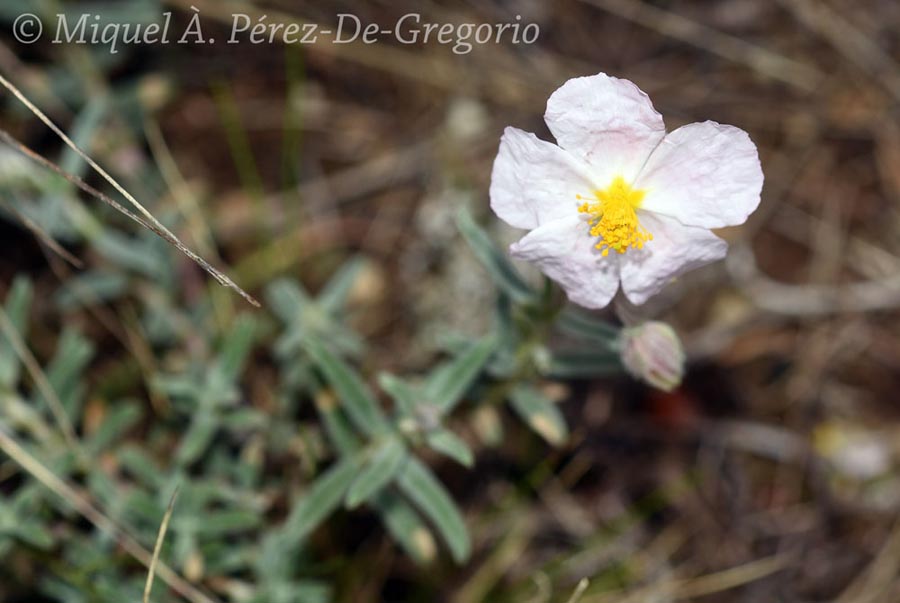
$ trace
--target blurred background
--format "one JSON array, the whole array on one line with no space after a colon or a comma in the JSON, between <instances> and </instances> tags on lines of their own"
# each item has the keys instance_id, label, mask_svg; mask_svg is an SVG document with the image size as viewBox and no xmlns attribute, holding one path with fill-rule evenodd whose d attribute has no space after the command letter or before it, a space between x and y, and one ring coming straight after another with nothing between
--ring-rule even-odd
<instances>
[{"instance_id":1,"label":"blurred background","mask_svg":"<svg viewBox=\"0 0 900 603\"><path fill-rule=\"evenodd\" d=\"M372 601L813 602L859 603L900 600L900 475L897 471L900 421L900 213L900 4L890 0L718 0L560 0L333 2L150 0L77 2L5 0L0 8L0 71L186 243L264 302L257 311L161 240L4 143L0 152L0 421L0 602L138 602L157 534L176 483L180 485L152 601ZM501 407L469 405L454 414L453 428L475 453L474 469L426 456L459 506L472 536L472 557L459 565L425 531L415 559L390 537L371 508L335 511L286 559L263 546L281 530L293 502L334 459L318 414L329 398L309 395L290 340L295 329L318 328L341 345L367 380L381 370L410 375L426 372L445 353L447 337L478 337L490 330L496 287L460 236L453 216L466 206L502 246L516 238L488 212L488 179L502 129L510 124L552 140L541 118L547 96L568 78L601 72L632 80L650 95L670 129L707 118L746 129L758 146L766 178L762 204L746 225L720 233L732 243L728 260L683 277L649 306L648 314L674 324L688 348L689 370L682 388L666 395L620 377L560 380L545 386L569 424L569 438L553 447ZM531 23L541 28L535 44L477 44L465 55L437 43L403 45L386 36L374 44L226 44L235 12L271 23L315 23L333 29L341 12L391 28L403 14L419 13L423 23ZM220 43L123 45L49 43L58 15L98 15L97 23L155 23L168 11L178 33L199 13L204 34ZM109 188L28 109L6 93L0 123L12 137L102 190ZM293 323L273 285L289 281L323 303L340 297L341 325L314 312ZM24 12L44 21L44 39L25 45L13 36L13 25Z\"/></svg>"}]
</instances>

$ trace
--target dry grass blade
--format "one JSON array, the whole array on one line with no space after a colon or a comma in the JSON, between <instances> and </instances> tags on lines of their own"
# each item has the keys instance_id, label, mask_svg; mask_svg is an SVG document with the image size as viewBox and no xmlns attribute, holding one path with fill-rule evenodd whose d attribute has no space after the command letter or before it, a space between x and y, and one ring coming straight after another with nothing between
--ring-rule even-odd
<instances>
[{"instance_id":1,"label":"dry grass blade","mask_svg":"<svg viewBox=\"0 0 900 603\"><path fill-rule=\"evenodd\" d=\"M785 553L757 560L735 567L690 579L666 578L628 593L621 591L598 593L584 600L594 603L638 603L649 600L658 592L671 592L670 601L690 601L709 595L728 591L763 578L785 569L793 559Z\"/></svg>"},{"instance_id":2,"label":"dry grass blade","mask_svg":"<svg viewBox=\"0 0 900 603\"><path fill-rule=\"evenodd\" d=\"M681 582L677 585L675 597L679 600L689 600L733 589L755 581L785 569L793 559L790 555L780 554L747 563L743 565Z\"/></svg>"},{"instance_id":3,"label":"dry grass blade","mask_svg":"<svg viewBox=\"0 0 900 603\"><path fill-rule=\"evenodd\" d=\"M38 390L45 399L61 430L67 444L74 452L81 454L81 449L76 434L61 401L53 387L42 371L40 365L23 340L5 310L0 305L0 329L6 337L33 380Z\"/></svg>"},{"instance_id":4,"label":"dry grass blade","mask_svg":"<svg viewBox=\"0 0 900 603\"><path fill-rule=\"evenodd\" d=\"M590 583L590 581L586 578L582 578L577 585L575 589L570 597L567 601L567 603L578 603L582 598L584 593L587 589Z\"/></svg>"},{"instance_id":5,"label":"dry grass blade","mask_svg":"<svg viewBox=\"0 0 900 603\"><path fill-rule=\"evenodd\" d=\"M175 501L180 488L176 487L172 495L161 524L159 530L152 557L151 563L149 568L143 596L143 603L149 603L152 587L161 550L168 527L169 522L173 513Z\"/></svg>"},{"instance_id":6,"label":"dry grass blade","mask_svg":"<svg viewBox=\"0 0 900 603\"><path fill-rule=\"evenodd\" d=\"M143 218L126 209L106 195L89 186L76 176L68 173L40 155L23 145L5 131L1 132L3 140L29 157L55 172L82 190L108 204L150 230L174 246L200 266L222 285L235 291L254 306L260 307L259 302L242 289L227 276L191 250L161 223L109 174L83 151L17 88L0 74L0 83L5 87L31 111L70 148L85 161L136 208Z\"/></svg>"},{"instance_id":7,"label":"dry grass blade","mask_svg":"<svg viewBox=\"0 0 900 603\"><path fill-rule=\"evenodd\" d=\"M98 529L115 537L127 553L149 569L153 564L153 554L145 548L90 502L90 500L47 468L16 441L1 424L0 426L0 449L27 472L71 506ZM157 562L155 566L157 575L171 588L192 603L219 603L196 588L163 562Z\"/></svg>"},{"instance_id":8,"label":"dry grass blade","mask_svg":"<svg viewBox=\"0 0 900 603\"><path fill-rule=\"evenodd\" d=\"M4 130L0 129L0 139L29 158L57 174L86 193L105 203L132 220L156 234L171 244L206 271L222 285L235 291L255 307L260 307L260 303L242 289L228 277L215 268L202 258L183 244L177 237L155 220L150 221L132 212L110 197L89 185L77 176L71 174L26 146L17 140Z\"/></svg>"},{"instance_id":9,"label":"dry grass blade","mask_svg":"<svg viewBox=\"0 0 900 603\"><path fill-rule=\"evenodd\" d=\"M889 599L889 590L897 575L898 567L900 567L900 523L897 523L879 552L868 566L841 594L834 603L873 603L877 601Z\"/></svg>"}]
</instances>

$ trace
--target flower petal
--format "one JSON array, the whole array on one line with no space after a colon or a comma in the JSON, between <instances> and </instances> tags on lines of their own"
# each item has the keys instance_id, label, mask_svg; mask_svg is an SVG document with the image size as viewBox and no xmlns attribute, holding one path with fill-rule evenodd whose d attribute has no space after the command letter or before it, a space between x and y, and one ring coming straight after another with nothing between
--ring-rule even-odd
<instances>
[{"instance_id":1,"label":"flower petal","mask_svg":"<svg viewBox=\"0 0 900 603\"><path fill-rule=\"evenodd\" d=\"M593 76L570 79L552 94L547 103L545 121L562 148L584 159L597 170L597 177L605 187L615 176L621 176L630 182L636 177L642 166L666 133L662 116L654 109L649 97L630 81L616 78L601 73Z\"/></svg>"},{"instance_id":2,"label":"flower petal","mask_svg":"<svg viewBox=\"0 0 900 603\"><path fill-rule=\"evenodd\" d=\"M513 257L531 262L538 266L544 274L561 285L571 301L587 308L598 309L607 305L618 290L619 274L618 259L612 254L604 258L594 246L596 241L588 235L587 226L578 215L549 222L532 231L509 249Z\"/></svg>"},{"instance_id":3,"label":"flower petal","mask_svg":"<svg viewBox=\"0 0 900 603\"><path fill-rule=\"evenodd\" d=\"M763 175L756 147L746 132L738 128L709 121L684 126L668 134L652 154L637 179L635 187L648 191L641 208L672 217L687 225L709 228L717 228L742 224L758 206L763 182Z\"/></svg>"},{"instance_id":4,"label":"flower petal","mask_svg":"<svg viewBox=\"0 0 900 603\"><path fill-rule=\"evenodd\" d=\"M588 177L589 169L583 162L552 143L540 140L533 134L514 128L507 127L502 137L497 157L494 163L490 189L490 200L493 211L502 219L512 226L525 229L532 229L556 219L577 214L578 201L577 195L589 194L595 187Z\"/></svg>"},{"instance_id":5,"label":"flower petal","mask_svg":"<svg viewBox=\"0 0 900 603\"><path fill-rule=\"evenodd\" d=\"M639 217L642 225L654 237L640 249L628 249L621 257L621 275L623 291L633 304L642 304L657 293L678 275L725 257L727 250L727 243L705 228L686 226L674 219L640 210Z\"/></svg>"}]
</instances>

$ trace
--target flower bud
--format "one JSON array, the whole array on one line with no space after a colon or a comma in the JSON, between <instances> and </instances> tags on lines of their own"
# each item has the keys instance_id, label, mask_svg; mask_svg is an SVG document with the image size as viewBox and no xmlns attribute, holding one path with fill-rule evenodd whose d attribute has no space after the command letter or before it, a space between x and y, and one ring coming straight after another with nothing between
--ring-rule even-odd
<instances>
[{"instance_id":1,"label":"flower bud","mask_svg":"<svg viewBox=\"0 0 900 603\"><path fill-rule=\"evenodd\" d=\"M684 372L685 354L678 335L667 323L651 321L636 326L623 329L620 338L620 351L622 363L630 375L658 389L669 392L680 385Z\"/></svg>"}]
</instances>

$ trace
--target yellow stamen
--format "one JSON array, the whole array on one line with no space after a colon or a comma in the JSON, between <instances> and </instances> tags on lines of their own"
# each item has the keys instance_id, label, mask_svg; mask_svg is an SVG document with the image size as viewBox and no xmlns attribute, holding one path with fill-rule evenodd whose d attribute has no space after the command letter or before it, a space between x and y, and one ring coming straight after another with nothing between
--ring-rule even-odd
<instances>
[{"instance_id":1,"label":"yellow stamen","mask_svg":"<svg viewBox=\"0 0 900 603\"><path fill-rule=\"evenodd\" d=\"M590 235L601 239L595 246L606 257L612 248L622 255L629 248L641 249L646 242L653 238L640 224L636 213L647 191L633 189L621 176L617 176L606 189L593 191L596 201L586 202L579 206L578 211L589 215ZM583 200L582 195L576 195L576 199Z\"/></svg>"}]
</instances>

